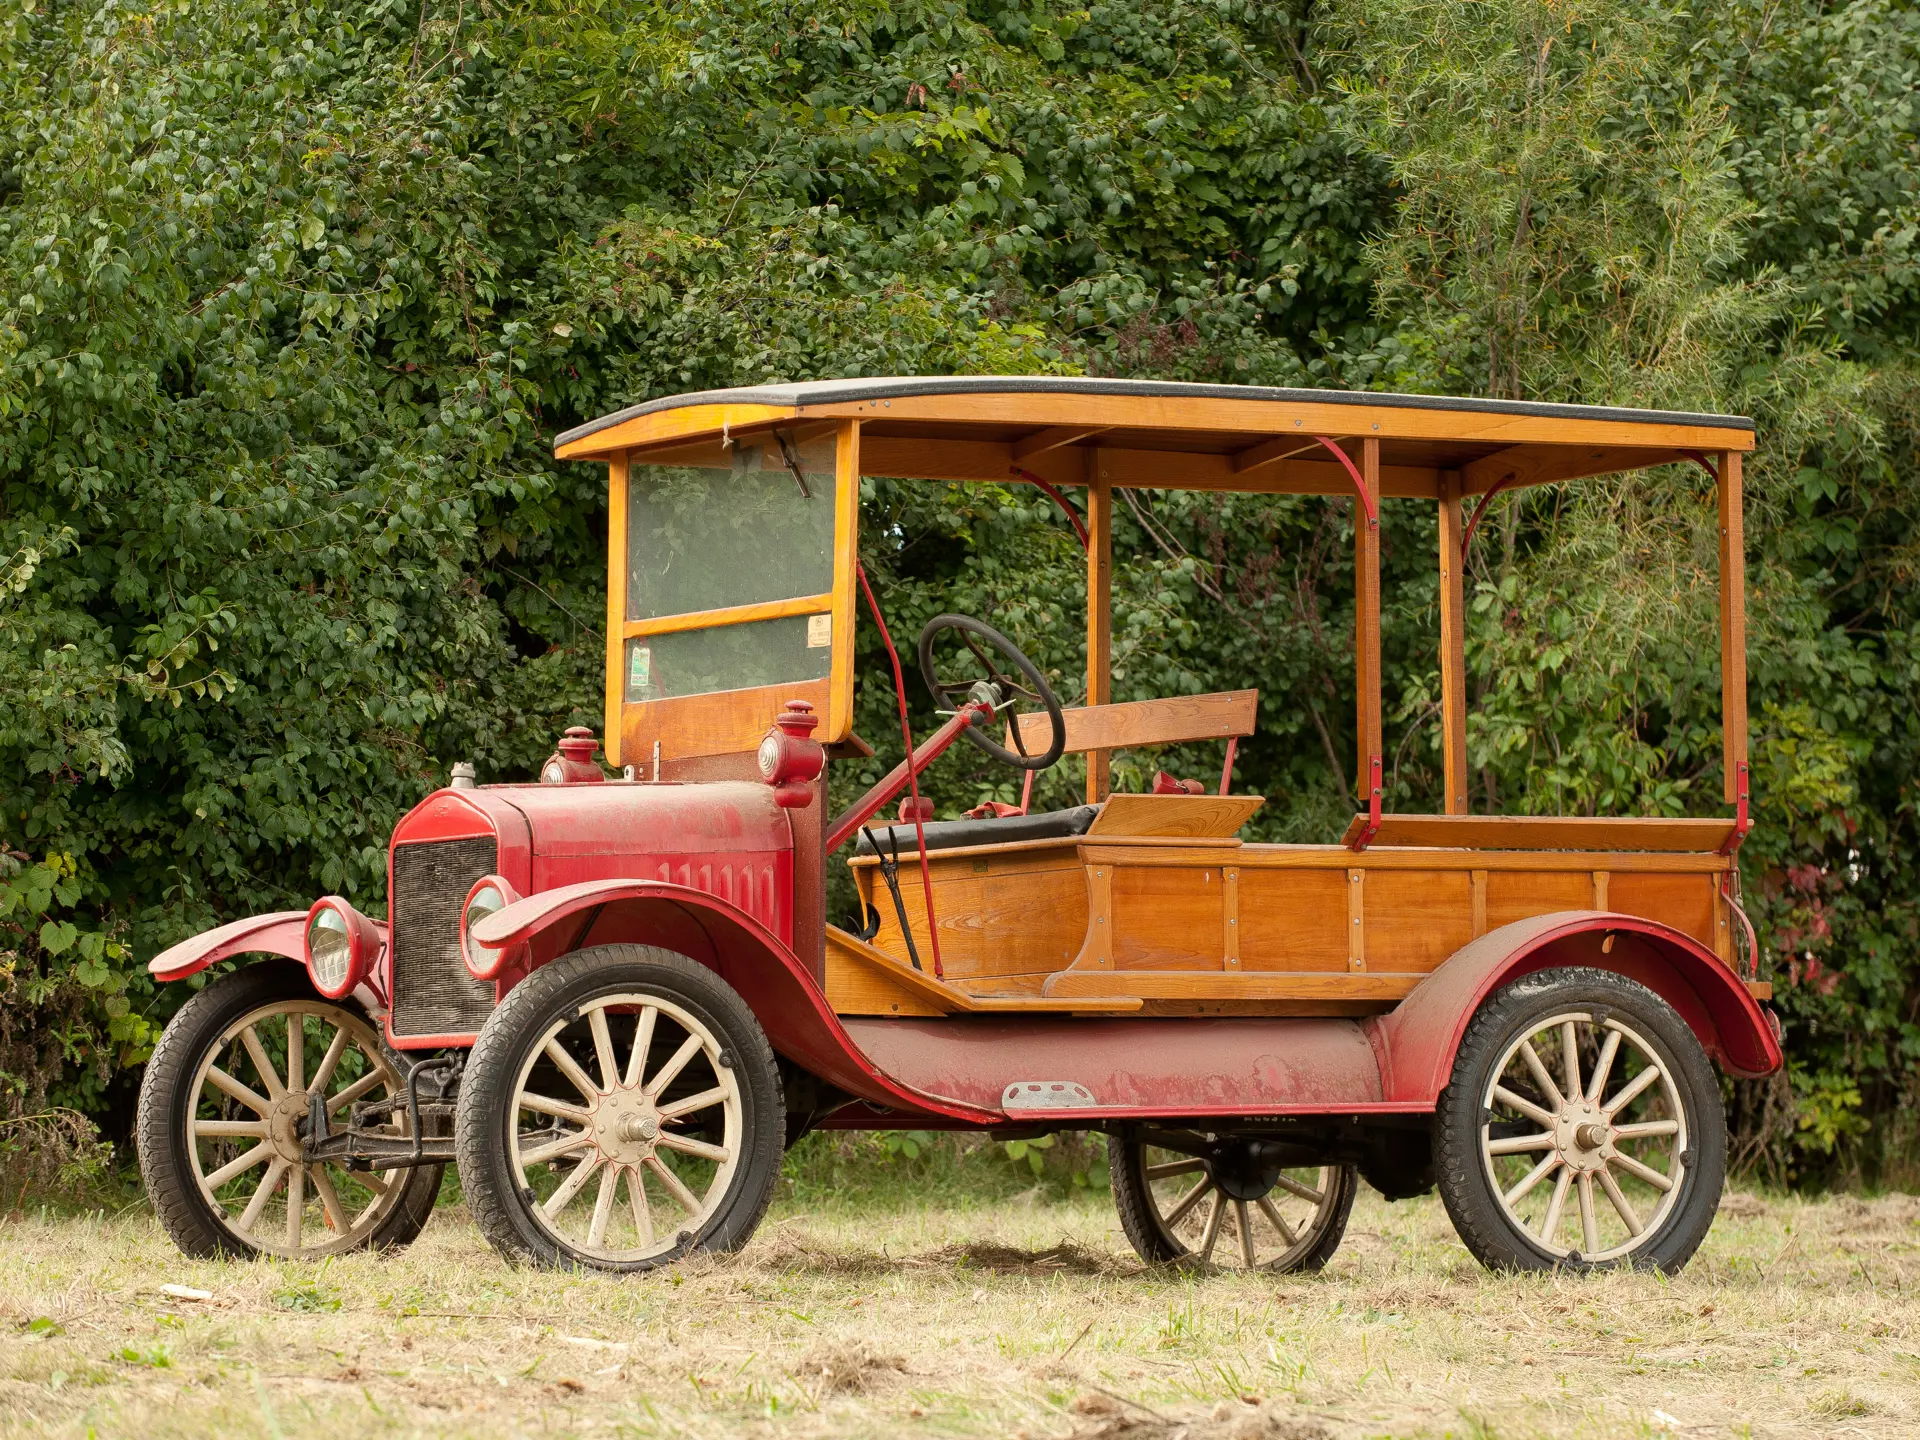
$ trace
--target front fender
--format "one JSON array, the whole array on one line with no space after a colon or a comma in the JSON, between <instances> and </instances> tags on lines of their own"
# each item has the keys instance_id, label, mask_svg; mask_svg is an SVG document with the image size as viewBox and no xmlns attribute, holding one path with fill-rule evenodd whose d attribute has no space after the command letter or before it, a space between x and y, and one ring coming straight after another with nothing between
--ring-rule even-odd
<instances>
[{"instance_id":1,"label":"front fender","mask_svg":"<svg viewBox=\"0 0 1920 1440\"><path fill-rule=\"evenodd\" d=\"M708 965L742 997L758 1019L775 1050L824 1081L860 1099L888 1109L980 1126L1002 1120L1001 1114L939 1098L893 1080L872 1063L843 1028L812 975L787 946L745 911L708 892L666 882L611 878L544 890L499 910L473 926L473 939L493 949L530 944L537 960L604 943L655 944ZM565 923L587 911L585 922ZM559 943L539 944L544 936Z\"/></svg>"},{"instance_id":2,"label":"front fender","mask_svg":"<svg viewBox=\"0 0 1920 1440\"><path fill-rule=\"evenodd\" d=\"M304 961L304 925L308 912L275 912L233 921L174 945L149 961L149 973L164 983L187 978L232 955L257 952L282 955Z\"/></svg>"},{"instance_id":3,"label":"front fender","mask_svg":"<svg viewBox=\"0 0 1920 1440\"><path fill-rule=\"evenodd\" d=\"M1434 1103L1447 1083L1468 1021L1490 994L1507 983L1543 969L1577 965L1614 972L1643 983L1669 1003L1696 1034L1709 1054L1735 1076L1759 1077L1776 1071L1784 1060L1773 1029L1747 989L1722 961L1693 938L1659 923L1637 917L1597 911L1567 911L1530 918L1489 931L1448 958L1390 1012L1369 1022L1387 1100Z\"/></svg>"}]
</instances>

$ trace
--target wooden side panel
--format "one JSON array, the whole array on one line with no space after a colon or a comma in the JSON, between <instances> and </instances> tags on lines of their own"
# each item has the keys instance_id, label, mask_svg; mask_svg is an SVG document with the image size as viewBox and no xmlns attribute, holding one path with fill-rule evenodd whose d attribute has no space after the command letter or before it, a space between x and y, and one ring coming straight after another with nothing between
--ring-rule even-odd
<instances>
[{"instance_id":1,"label":"wooden side panel","mask_svg":"<svg viewBox=\"0 0 1920 1440\"><path fill-rule=\"evenodd\" d=\"M1348 883L1346 867L1320 869L1260 870L1241 868L1238 889L1241 971L1346 971L1348 967Z\"/></svg>"},{"instance_id":2,"label":"wooden side panel","mask_svg":"<svg viewBox=\"0 0 1920 1440\"><path fill-rule=\"evenodd\" d=\"M1469 871L1408 871L1379 869L1368 872L1364 889L1367 970L1383 972L1429 972L1474 938L1472 880Z\"/></svg>"},{"instance_id":3,"label":"wooden side panel","mask_svg":"<svg viewBox=\"0 0 1920 1440\"><path fill-rule=\"evenodd\" d=\"M994 873L992 861L982 858L938 863L933 866L935 911L940 925L941 958L947 979L955 982L1048 974L1066 967L1083 944L1087 923L1086 885L1082 866L1071 860L1044 868L1014 867L1007 873ZM925 967L933 963L927 935L926 906L917 861L902 857L898 878L910 929ZM902 961L908 957L889 893L875 878L872 901L882 917L873 945Z\"/></svg>"},{"instance_id":4,"label":"wooden side panel","mask_svg":"<svg viewBox=\"0 0 1920 1440\"><path fill-rule=\"evenodd\" d=\"M1518 920L1562 910L1587 910L1592 908L1592 878L1591 871L1539 872L1491 870L1487 872L1485 921L1487 929L1493 930Z\"/></svg>"},{"instance_id":5,"label":"wooden side panel","mask_svg":"<svg viewBox=\"0 0 1920 1440\"><path fill-rule=\"evenodd\" d=\"M1217 869L1138 868L1115 866L1112 879L1114 970L1128 969L1221 971L1224 967L1222 936L1225 920L1222 873Z\"/></svg>"},{"instance_id":6,"label":"wooden side panel","mask_svg":"<svg viewBox=\"0 0 1920 1440\"><path fill-rule=\"evenodd\" d=\"M1259 796L1162 795L1125 793L1108 796L1105 807L1088 831L1089 840L1123 837L1233 838L1265 801Z\"/></svg>"},{"instance_id":7,"label":"wooden side panel","mask_svg":"<svg viewBox=\"0 0 1920 1440\"><path fill-rule=\"evenodd\" d=\"M1691 935L1712 949L1717 944L1716 905L1717 877L1710 875L1683 875L1640 873L1615 873L1610 876L1608 892L1610 910L1655 920Z\"/></svg>"},{"instance_id":8,"label":"wooden side panel","mask_svg":"<svg viewBox=\"0 0 1920 1440\"><path fill-rule=\"evenodd\" d=\"M824 987L828 1002L837 1015L931 1016L949 1013L945 1007L936 1006L868 966L853 959L842 949L831 943L826 946Z\"/></svg>"}]
</instances>

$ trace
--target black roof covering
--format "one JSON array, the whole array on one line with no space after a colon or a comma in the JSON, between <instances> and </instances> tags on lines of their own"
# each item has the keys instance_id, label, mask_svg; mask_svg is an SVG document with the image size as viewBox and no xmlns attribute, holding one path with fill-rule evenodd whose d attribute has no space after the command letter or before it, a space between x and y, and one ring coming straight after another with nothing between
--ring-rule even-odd
<instances>
[{"instance_id":1,"label":"black roof covering","mask_svg":"<svg viewBox=\"0 0 1920 1440\"><path fill-rule=\"evenodd\" d=\"M1362 391L1285 388L1059 376L938 376L930 377L878 377L812 381L693 392L649 400L588 422L558 435L556 445L569 444L636 417L687 406L713 404L756 404L774 406L826 405L937 394L1038 393L1201 398L1366 406L1387 405L1415 409L1636 423L1706 426L1753 431L1755 422L1746 417L1622 408Z\"/></svg>"}]
</instances>

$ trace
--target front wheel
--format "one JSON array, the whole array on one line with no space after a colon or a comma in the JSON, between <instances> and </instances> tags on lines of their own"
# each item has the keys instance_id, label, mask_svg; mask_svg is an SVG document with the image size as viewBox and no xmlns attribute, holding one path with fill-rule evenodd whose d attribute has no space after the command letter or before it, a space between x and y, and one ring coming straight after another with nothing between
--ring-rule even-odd
<instances>
[{"instance_id":1,"label":"front wheel","mask_svg":"<svg viewBox=\"0 0 1920 1440\"><path fill-rule=\"evenodd\" d=\"M1179 1132L1159 1136L1165 1145L1130 1136L1109 1136L1110 1180L1122 1228L1139 1256L1148 1263L1198 1267L1214 1265L1273 1273L1319 1270L1341 1243L1356 1193L1357 1176L1351 1165L1285 1167L1286 1149L1278 1142L1257 1136Z\"/></svg>"},{"instance_id":2,"label":"front wheel","mask_svg":"<svg viewBox=\"0 0 1920 1440\"><path fill-rule=\"evenodd\" d=\"M478 1036L464 1073L456 1125L457 1164L471 1212L492 1245L510 1260L552 1268L580 1267L618 1273L650 1270L698 1251L738 1249L749 1238L769 1204L781 1161L786 1119L775 1060L757 1019L737 994L705 966L661 948L611 944L552 961L519 984L490 1016Z\"/></svg>"},{"instance_id":3,"label":"front wheel","mask_svg":"<svg viewBox=\"0 0 1920 1440\"><path fill-rule=\"evenodd\" d=\"M1469 1023L1439 1108L1435 1150L1440 1191L1457 1231L1475 1256L1492 1268L1518 1270L1652 1268L1675 1274L1692 1255L1709 1229L1723 1185L1726 1137L1720 1094L1702 1045L1674 1010L1648 988L1617 974L1582 967L1537 972L1505 987L1484 1004Z\"/></svg>"}]
</instances>

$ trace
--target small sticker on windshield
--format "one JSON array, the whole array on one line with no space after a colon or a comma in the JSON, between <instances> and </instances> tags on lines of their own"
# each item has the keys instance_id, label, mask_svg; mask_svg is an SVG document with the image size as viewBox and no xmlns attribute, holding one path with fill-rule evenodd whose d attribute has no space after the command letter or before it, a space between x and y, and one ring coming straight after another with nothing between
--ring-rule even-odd
<instances>
[{"instance_id":1,"label":"small sticker on windshield","mask_svg":"<svg viewBox=\"0 0 1920 1440\"><path fill-rule=\"evenodd\" d=\"M807 648L825 648L831 645L832 619L831 614L816 614L808 617L807 632Z\"/></svg>"},{"instance_id":2,"label":"small sticker on windshield","mask_svg":"<svg viewBox=\"0 0 1920 1440\"><path fill-rule=\"evenodd\" d=\"M642 691L648 688L650 682L651 660L650 648L643 645L634 647L630 653L630 666L629 689Z\"/></svg>"}]
</instances>

